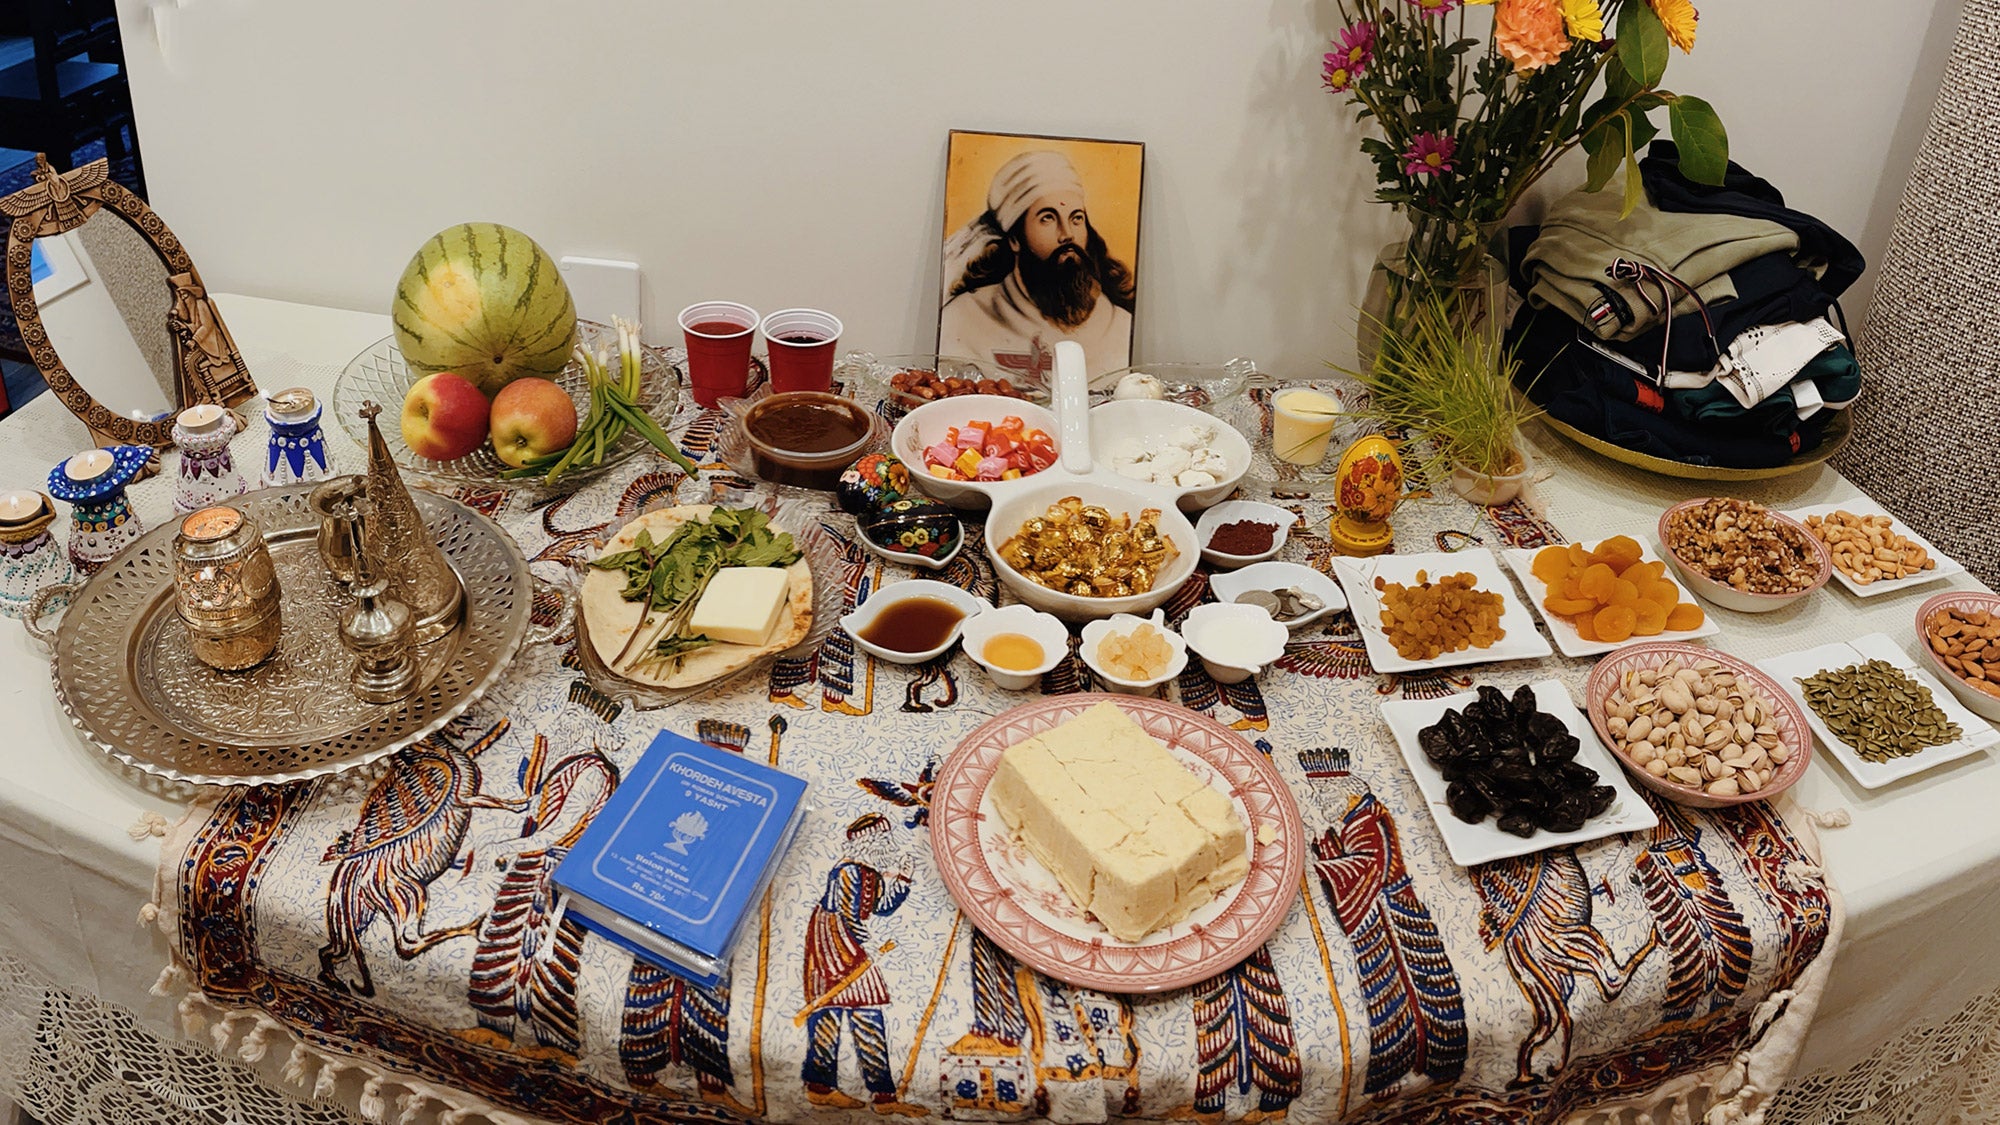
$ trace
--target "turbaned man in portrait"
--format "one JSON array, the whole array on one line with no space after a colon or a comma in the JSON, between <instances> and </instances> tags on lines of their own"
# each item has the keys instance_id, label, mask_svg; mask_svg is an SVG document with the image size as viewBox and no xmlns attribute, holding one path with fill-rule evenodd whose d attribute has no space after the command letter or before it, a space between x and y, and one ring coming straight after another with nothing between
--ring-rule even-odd
<instances>
[{"instance_id":1,"label":"turbaned man in portrait","mask_svg":"<svg viewBox=\"0 0 2000 1125\"><path fill-rule=\"evenodd\" d=\"M1082 345L1092 378L1129 365L1135 280L1128 266L1112 257L1104 240L1089 222L1084 186L1070 161L1059 152L1042 150L1020 153L998 169L987 194L987 210L947 239L944 250L944 299L940 318L939 353L966 357L995 365L997 374L1049 374L1054 344L1067 339Z\"/></svg>"}]
</instances>

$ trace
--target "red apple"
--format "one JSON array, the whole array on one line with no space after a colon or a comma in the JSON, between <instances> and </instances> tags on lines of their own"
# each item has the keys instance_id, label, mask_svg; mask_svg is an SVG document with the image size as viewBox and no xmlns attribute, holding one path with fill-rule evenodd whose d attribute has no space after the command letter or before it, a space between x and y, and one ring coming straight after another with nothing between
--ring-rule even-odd
<instances>
[{"instance_id":1,"label":"red apple","mask_svg":"<svg viewBox=\"0 0 2000 1125\"><path fill-rule=\"evenodd\" d=\"M530 459L566 449L575 441L578 425L576 409L569 395L551 380L525 376L508 383L494 396L489 431L496 454L504 462L516 468L523 467Z\"/></svg>"},{"instance_id":2,"label":"red apple","mask_svg":"<svg viewBox=\"0 0 2000 1125\"><path fill-rule=\"evenodd\" d=\"M404 398L401 417L401 432L406 445L418 456L439 461L455 460L476 451L487 436L490 407L487 397L470 381L452 372L438 372L426 376L413 385Z\"/></svg>"}]
</instances>

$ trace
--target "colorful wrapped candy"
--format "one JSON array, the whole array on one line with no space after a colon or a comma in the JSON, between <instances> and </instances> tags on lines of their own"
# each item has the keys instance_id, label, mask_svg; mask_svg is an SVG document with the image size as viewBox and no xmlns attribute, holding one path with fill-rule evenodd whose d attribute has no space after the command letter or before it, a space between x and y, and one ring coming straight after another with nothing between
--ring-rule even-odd
<instances>
[{"instance_id":1,"label":"colorful wrapped candy","mask_svg":"<svg viewBox=\"0 0 2000 1125\"><path fill-rule=\"evenodd\" d=\"M1007 416L996 422L978 418L948 429L942 439L923 450L926 469L937 478L964 481L994 481L1019 478L1045 469L1056 461L1055 441L1043 430L1029 428L1019 416Z\"/></svg>"}]
</instances>

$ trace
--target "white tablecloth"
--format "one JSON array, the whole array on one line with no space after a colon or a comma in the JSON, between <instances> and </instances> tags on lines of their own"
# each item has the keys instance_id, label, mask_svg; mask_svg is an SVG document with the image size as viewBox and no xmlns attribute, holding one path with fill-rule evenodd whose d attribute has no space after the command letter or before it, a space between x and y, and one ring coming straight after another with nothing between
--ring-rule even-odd
<instances>
[{"instance_id":1,"label":"white tablecloth","mask_svg":"<svg viewBox=\"0 0 2000 1125\"><path fill-rule=\"evenodd\" d=\"M1912 1023L1936 1022L2000 985L2000 959L1991 955L2000 925L2000 817L2000 762L1983 754L1869 794L1819 757L1794 792L1808 808L1852 810L1852 826L1822 832L1827 866L1847 899L1848 921L1832 980L1801 1062L1801 1071L1850 1065ZM146 812L177 819L184 806L112 768L81 741L49 689L47 658L16 625L0 626L0 846L0 946L53 985L100 998L133 1013L140 1025L168 1038L180 1031L171 1003L149 992L169 954L156 929L139 923L140 907L152 900L159 841L127 834ZM305 384L327 399L341 365L389 330L386 316L224 295L221 309L259 385L270 390ZM1537 430L1538 499L1554 522L1572 536L1650 535L1659 511L1676 501L1713 490L1618 467ZM1710 643L1754 659L1879 630L1914 649L1914 609L1936 586L1864 601L1833 587L1784 612L1753 617L1708 607L1724 631ZM41 488L50 466L92 443L54 396L43 396L0 423L0 488ZM1828 468L1778 480L1730 486L1728 493L1784 508L1852 497L1855 487ZM156 477L132 493L148 527L168 517L171 481ZM360 451L328 421L329 449L350 468L360 465Z\"/></svg>"}]
</instances>

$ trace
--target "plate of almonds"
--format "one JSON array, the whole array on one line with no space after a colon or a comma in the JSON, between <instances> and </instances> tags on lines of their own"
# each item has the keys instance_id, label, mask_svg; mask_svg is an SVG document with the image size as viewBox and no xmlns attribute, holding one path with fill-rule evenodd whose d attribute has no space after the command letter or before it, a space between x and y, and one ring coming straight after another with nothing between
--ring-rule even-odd
<instances>
[{"instance_id":1,"label":"plate of almonds","mask_svg":"<svg viewBox=\"0 0 2000 1125\"><path fill-rule=\"evenodd\" d=\"M1695 807L1719 807L1774 797L1802 777L1812 753L1812 738L1801 705L1765 672L1730 654L1691 645L1657 642L1626 647L1604 658L1594 668L1586 685L1587 713L1599 737L1638 782L1677 803Z\"/></svg>"},{"instance_id":2,"label":"plate of almonds","mask_svg":"<svg viewBox=\"0 0 2000 1125\"><path fill-rule=\"evenodd\" d=\"M2000 742L2000 731L1966 709L1934 677L1920 668L1888 635L1878 633L1764 660L1761 665L1805 710L1806 720L1819 741L1862 788L1875 789L1912 774L1980 752Z\"/></svg>"}]
</instances>

